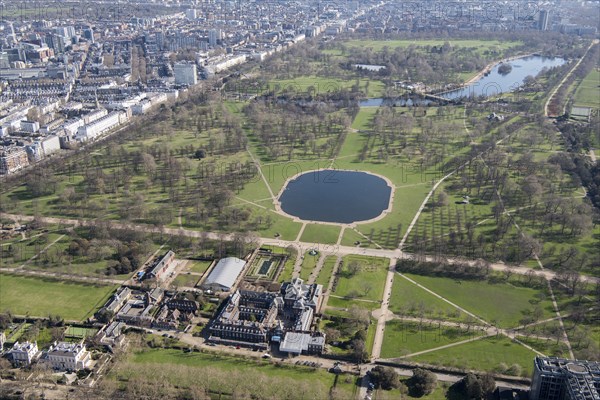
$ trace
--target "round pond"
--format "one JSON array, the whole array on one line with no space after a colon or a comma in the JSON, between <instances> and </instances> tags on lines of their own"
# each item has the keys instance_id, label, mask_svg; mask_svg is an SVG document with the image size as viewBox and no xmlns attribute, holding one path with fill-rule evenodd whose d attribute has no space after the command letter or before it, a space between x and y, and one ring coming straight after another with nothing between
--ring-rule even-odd
<instances>
[{"instance_id":1,"label":"round pond","mask_svg":"<svg viewBox=\"0 0 600 400\"><path fill-rule=\"evenodd\" d=\"M326 169L307 172L296 177L287 183L279 199L283 211L288 214L304 220L338 223L350 223L369 220L378 217L384 211L388 209L392 188L383 178L369 173L350 171Z\"/></svg>"}]
</instances>

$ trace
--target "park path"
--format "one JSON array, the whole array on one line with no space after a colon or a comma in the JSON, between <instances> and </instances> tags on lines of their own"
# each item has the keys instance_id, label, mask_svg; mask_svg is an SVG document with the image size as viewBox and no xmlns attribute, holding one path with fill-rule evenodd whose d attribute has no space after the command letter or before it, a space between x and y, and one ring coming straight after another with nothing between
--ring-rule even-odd
<instances>
[{"instance_id":1,"label":"park path","mask_svg":"<svg viewBox=\"0 0 600 400\"><path fill-rule=\"evenodd\" d=\"M571 359L575 358L569 338L558 306L552 285L551 280L546 280L548 290L554 310L558 319L563 335L563 340L567 347ZM517 230L519 234L524 238L525 234L516 220L507 210L505 204L496 184L494 184L497 198L502 208L506 213L510 220ZM541 270L544 270L544 267L537 253L538 252L533 252L533 257ZM485 160L481 156L481 159L486 166Z\"/></svg>"},{"instance_id":2,"label":"park path","mask_svg":"<svg viewBox=\"0 0 600 400\"><path fill-rule=\"evenodd\" d=\"M306 283L311 284L315 283L315 281L320 272L323 267L326 256L327 255L321 254L320 255L320 256L315 267L311 273Z\"/></svg>"},{"instance_id":3,"label":"park path","mask_svg":"<svg viewBox=\"0 0 600 400\"><path fill-rule=\"evenodd\" d=\"M465 344L476 341L495 335L495 333L491 334L488 334L480 336L473 337L461 341L448 344L437 347L416 352L405 355L401 357L395 357L398 358L408 358L441 350Z\"/></svg>"},{"instance_id":4,"label":"park path","mask_svg":"<svg viewBox=\"0 0 600 400\"><path fill-rule=\"evenodd\" d=\"M299 277L301 272L302 266L304 260L304 256L303 249L299 249L297 258L296 259L294 266L292 275L294 278Z\"/></svg>"},{"instance_id":5,"label":"park path","mask_svg":"<svg viewBox=\"0 0 600 400\"><path fill-rule=\"evenodd\" d=\"M27 260L17 268L19 270L24 269L23 268L34 260L38 258L41 254L45 252L51 247L59 241L66 235L62 234L57 239L53 241L42 249L37 253Z\"/></svg>"},{"instance_id":6,"label":"park path","mask_svg":"<svg viewBox=\"0 0 600 400\"><path fill-rule=\"evenodd\" d=\"M451 171L434 184L431 190L430 190L420 206L416 214L410 224L398 247L401 251L403 249L404 245L410 234L417 222L427 203L435 191L444 181L463 168L471 162L476 159L482 157L483 154L492 149L492 145L486 149L483 150ZM514 133L514 132L496 141L494 145L497 146L503 142L511 137ZM464 127L468 135L470 135L470 132L465 122ZM466 119L466 105L464 115ZM463 122L465 121L463 118Z\"/></svg>"},{"instance_id":7,"label":"park path","mask_svg":"<svg viewBox=\"0 0 600 400\"><path fill-rule=\"evenodd\" d=\"M346 228L346 226L342 226L339 233L338 238L336 242L336 245L340 245L342 241Z\"/></svg>"},{"instance_id":8,"label":"park path","mask_svg":"<svg viewBox=\"0 0 600 400\"><path fill-rule=\"evenodd\" d=\"M563 78L558 85L556 85L553 89L546 102L544 106L544 113L545 117L554 117L550 115L549 116L548 107L551 101L558 91L577 68L583 60L587 55L589 51L593 46L599 42L599 40L595 38L589 46L584 54L573 67ZM566 107L566 102L563 108L563 115L564 113L564 107Z\"/></svg>"},{"instance_id":9,"label":"park path","mask_svg":"<svg viewBox=\"0 0 600 400\"><path fill-rule=\"evenodd\" d=\"M337 275L342 263L342 257L338 256L335 262L333 270L329 281L327 287L324 291L324 295L323 299L321 303L321 310L325 309L327 306L328 300L333 288L334 283Z\"/></svg>"},{"instance_id":10,"label":"park path","mask_svg":"<svg viewBox=\"0 0 600 400\"><path fill-rule=\"evenodd\" d=\"M274 206L277 206L277 200L275 195L271 187L262 170L260 162L258 160L250 150L247 146L246 149L257 169L264 183L268 190L273 202Z\"/></svg>"},{"instance_id":11,"label":"park path","mask_svg":"<svg viewBox=\"0 0 600 400\"><path fill-rule=\"evenodd\" d=\"M0 272L25 276L30 276L44 278L62 279L72 281L101 284L122 285L126 282L124 280L105 278L89 276L68 274L66 273L21 269L1 267Z\"/></svg>"},{"instance_id":12,"label":"park path","mask_svg":"<svg viewBox=\"0 0 600 400\"><path fill-rule=\"evenodd\" d=\"M486 327L490 326L490 323L489 323L480 317L474 314L444 297L417 282L403 274L397 272L398 275L420 288L424 290L435 297L445 302L467 315L475 319L481 323Z\"/></svg>"},{"instance_id":13,"label":"park path","mask_svg":"<svg viewBox=\"0 0 600 400\"><path fill-rule=\"evenodd\" d=\"M420 325L426 324L430 327L444 327L460 329L469 332L470 330L484 332L486 334L500 334L500 328L491 325L487 326L477 325L459 321L451 321L438 319L403 316L396 314L388 310L386 317L386 321L399 320L397 321L422 324ZM524 325L519 327L506 329L506 332L513 337L520 336L524 337L531 336L535 336L536 338L551 341L557 338L543 335L529 335L519 332L518 329L523 329ZM530 327L540 325L547 322L552 321L557 319L557 317L550 318L526 325Z\"/></svg>"},{"instance_id":14,"label":"park path","mask_svg":"<svg viewBox=\"0 0 600 400\"><path fill-rule=\"evenodd\" d=\"M304 222L301 227L299 231L295 241L298 242L302 241L301 240L301 238L308 223Z\"/></svg>"},{"instance_id":15,"label":"park path","mask_svg":"<svg viewBox=\"0 0 600 400\"><path fill-rule=\"evenodd\" d=\"M234 240L234 235L220 232L209 232L186 229L180 229L161 227L146 224L126 223L111 221L105 221L114 229L128 229L148 233L159 233L177 236L184 236L194 238L202 238L210 240L219 240L230 241ZM352 246L334 245L319 245L318 250L327 255L343 256L348 255L363 255L373 257L414 259L416 255L397 249L364 248ZM299 250L299 256L301 251L315 247L315 243L310 243L273 238L257 237L258 245L271 245L285 248L291 245ZM94 220L60 218L52 217L37 217L41 222L51 224L59 224L77 226L86 226L94 224ZM531 271L531 267L510 265L500 262L488 264L492 270L502 272L509 270L514 274L525 275ZM451 264L462 263L473 265L479 260L456 257L444 257L444 261ZM30 221L35 218L29 215L9 214L0 212L0 216L16 218L22 221ZM535 271L540 276L550 280L554 279L556 274L549 270ZM581 275L580 280L594 284L600 282L600 278L586 275ZM420 258L428 261L439 261L440 257L426 256Z\"/></svg>"},{"instance_id":16,"label":"park path","mask_svg":"<svg viewBox=\"0 0 600 400\"><path fill-rule=\"evenodd\" d=\"M381 354L381 350L383 342L386 322L386 317L388 312L390 299L393 286L394 272L398 260L395 258L391 258L389 265L380 309L378 309L377 325L371 355L371 359L379 359Z\"/></svg>"}]
</instances>

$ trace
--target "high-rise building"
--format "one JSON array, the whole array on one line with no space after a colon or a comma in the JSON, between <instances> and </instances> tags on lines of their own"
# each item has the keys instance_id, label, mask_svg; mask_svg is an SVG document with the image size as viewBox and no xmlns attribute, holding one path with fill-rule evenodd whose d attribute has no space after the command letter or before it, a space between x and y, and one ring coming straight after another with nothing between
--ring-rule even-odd
<instances>
[{"instance_id":1,"label":"high-rise building","mask_svg":"<svg viewBox=\"0 0 600 400\"><path fill-rule=\"evenodd\" d=\"M53 49L55 54L60 54L64 53L66 45L64 37L60 35L56 34L47 34L45 40L45 41L48 46L49 47Z\"/></svg>"},{"instance_id":2,"label":"high-rise building","mask_svg":"<svg viewBox=\"0 0 600 400\"><path fill-rule=\"evenodd\" d=\"M186 14L186 18L190 20L195 20L197 17L197 10L195 9L187 9L185 13Z\"/></svg>"},{"instance_id":3,"label":"high-rise building","mask_svg":"<svg viewBox=\"0 0 600 400\"><path fill-rule=\"evenodd\" d=\"M214 29L209 31L209 45L213 47L215 47L217 44L218 40L222 39L221 38L221 30L219 29Z\"/></svg>"},{"instance_id":4,"label":"high-rise building","mask_svg":"<svg viewBox=\"0 0 600 400\"><path fill-rule=\"evenodd\" d=\"M552 357L536 357L534 361L534 370L529 398L532 400L596 400L600 399L600 363L584 361L563 359Z\"/></svg>"},{"instance_id":5,"label":"high-rise building","mask_svg":"<svg viewBox=\"0 0 600 400\"><path fill-rule=\"evenodd\" d=\"M91 27L88 28L83 30L83 37L89 41L90 43L94 43L94 33Z\"/></svg>"},{"instance_id":6,"label":"high-rise building","mask_svg":"<svg viewBox=\"0 0 600 400\"><path fill-rule=\"evenodd\" d=\"M76 35L74 26L67 26L65 27L57 27L55 28L55 32L56 34L64 37L70 39Z\"/></svg>"},{"instance_id":7,"label":"high-rise building","mask_svg":"<svg viewBox=\"0 0 600 400\"><path fill-rule=\"evenodd\" d=\"M174 75L176 84L187 85L193 85L197 84L197 72L196 65L191 63L180 63L174 65Z\"/></svg>"},{"instance_id":8,"label":"high-rise building","mask_svg":"<svg viewBox=\"0 0 600 400\"><path fill-rule=\"evenodd\" d=\"M549 25L550 13L548 10L541 10L539 14L538 25L538 29L542 31L545 31L549 29Z\"/></svg>"}]
</instances>

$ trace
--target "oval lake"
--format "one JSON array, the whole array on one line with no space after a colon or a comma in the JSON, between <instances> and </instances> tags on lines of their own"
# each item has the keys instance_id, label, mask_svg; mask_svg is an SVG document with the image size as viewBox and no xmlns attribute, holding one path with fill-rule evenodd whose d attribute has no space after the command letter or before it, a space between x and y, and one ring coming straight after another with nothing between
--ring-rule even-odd
<instances>
[{"instance_id":1,"label":"oval lake","mask_svg":"<svg viewBox=\"0 0 600 400\"><path fill-rule=\"evenodd\" d=\"M364 172L337 170L326 169L307 172L296 177L288 182L279 198L282 210L286 213L304 220L338 223L350 223L369 220L379 216L384 211L388 209L392 189L384 179L378 176Z\"/></svg>"}]
</instances>

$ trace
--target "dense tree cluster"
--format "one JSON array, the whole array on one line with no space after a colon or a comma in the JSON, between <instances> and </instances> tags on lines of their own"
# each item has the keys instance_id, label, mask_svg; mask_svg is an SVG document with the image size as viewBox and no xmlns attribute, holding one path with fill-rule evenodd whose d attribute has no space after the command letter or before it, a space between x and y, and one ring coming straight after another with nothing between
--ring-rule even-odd
<instances>
[{"instance_id":1,"label":"dense tree cluster","mask_svg":"<svg viewBox=\"0 0 600 400\"><path fill-rule=\"evenodd\" d=\"M330 158L334 156L339 149L339 144L342 143L351 121L350 116L340 111L338 106L332 102L305 102L297 100L290 100L279 104L275 104L265 101L254 101L244 108L244 112L253 127L254 134L259 138L267 153L269 159L276 160L281 157L291 160L295 154L301 157Z\"/></svg>"},{"instance_id":2,"label":"dense tree cluster","mask_svg":"<svg viewBox=\"0 0 600 400\"><path fill-rule=\"evenodd\" d=\"M463 379L453 385L449 390L448 397L449 399L474 400L482 400L487 398L492 394L495 389L496 385L494 378L490 375L485 375L479 376L469 372Z\"/></svg>"},{"instance_id":3,"label":"dense tree cluster","mask_svg":"<svg viewBox=\"0 0 600 400\"><path fill-rule=\"evenodd\" d=\"M368 372L369 378L371 382L376 388L380 388L385 390L389 390L400 387L401 383L398 375L393 368L389 367L383 366L378 365L372 369Z\"/></svg>"},{"instance_id":4,"label":"dense tree cluster","mask_svg":"<svg viewBox=\"0 0 600 400\"><path fill-rule=\"evenodd\" d=\"M437 385L437 377L435 374L428 370L420 368L413 369L413 375L408 381L409 393L415 397L419 397L430 394L434 391Z\"/></svg>"}]
</instances>

